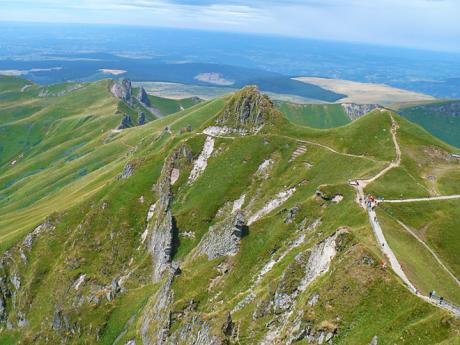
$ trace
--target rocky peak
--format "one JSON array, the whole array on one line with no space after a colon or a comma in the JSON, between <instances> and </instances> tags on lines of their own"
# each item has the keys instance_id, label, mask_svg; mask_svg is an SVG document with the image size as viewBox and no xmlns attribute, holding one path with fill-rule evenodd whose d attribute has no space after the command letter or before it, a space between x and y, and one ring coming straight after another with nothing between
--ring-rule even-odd
<instances>
[{"instance_id":1,"label":"rocky peak","mask_svg":"<svg viewBox=\"0 0 460 345\"><path fill-rule=\"evenodd\" d=\"M132 88L131 81L125 78L114 81L112 84L110 90L113 95L123 101L128 103L131 101L132 95Z\"/></svg>"},{"instance_id":2,"label":"rocky peak","mask_svg":"<svg viewBox=\"0 0 460 345\"><path fill-rule=\"evenodd\" d=\"M243 129L251 131L256 131L261 129L264 125L273 124L283 117L280 112L276 110L272 102L268 96L261 93L256 86L248 86L233 95L231 99L227 103L225 107L216 120L217 125L222 125L238 129Z\"/></svg>"},{"instance_id":3,"label":"rocky peak","mask_svg":"<svg viewBox=\"0 0 460 345\"><path fill-rule=\"evenodd\" d=\"M143 105L147 107L151 107L151 103L147 93L146 93L145 89L141 86L139 89L139 91L137 97L138 101L143 104Z\"/></svg>"}]
</instances>

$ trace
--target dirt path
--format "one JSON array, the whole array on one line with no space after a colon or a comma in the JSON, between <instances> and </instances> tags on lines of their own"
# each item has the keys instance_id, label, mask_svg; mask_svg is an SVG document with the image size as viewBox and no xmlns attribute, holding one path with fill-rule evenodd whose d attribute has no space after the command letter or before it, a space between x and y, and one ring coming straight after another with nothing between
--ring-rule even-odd
<instances>
[{"instance_id":1,"label":"dirt path","mask_svg":"<svg viewBox=\"0 0 460 345\"><path fill-rule=\"evenodd\" d=\"M281 137L286 138L292 140L294 140L298 142L320 147L325 149L336 154L349 157L365 159L370 160L376 162L376 160L372 158L368 157L364 155L358 155L340 152L326 145L311 141L295 138L288 136L282 136L282 135L278 137Z\"/></svg>"},{"instance_id":2,"label":"dirt path","mask_svg":"<svg viewBox=\"0 0 460 345\"><path fill-rule=\"evenodd\" d=\"M438 263L452 278L460 287L460 280L458 280L456 276L449 270L437 255L419 236L406 225L400 221L396 220L399 224L401 226L410 234L420 243L429 251Z\"/></svg>"},{"instance_id":3,"label":"dirt path","mask_svg":"<svg viewBox=\"0 0 460 345\"><path fill-rule=\"evenodd\" d=\"M377 218L376 212L369 208L368 211L369 220L373 229L375 235L378 241L380 247L385 256L387 257L393 270L403 281L411 291L411 292L416 293L417 289L413 285L408 278L402 268L394 253L386 240Z\"/></svg>"},{"instance_id":4,"label":"dirt path","mask_svg":"<svg viewBox=\"0 0 460 345\"><path fill-rule=\"evenodd\" d=\"M436 197L418 198L407 199L395 200L384 200L380 202L387 203L408 203L415 202L430 201L443 200L460 199L460 195L453 195L449 196L440 196Z\"/></svg>"},{"instance_id":5,"label":"dirt path","mask_svg":"<svg viewBox=\"0 0 460 345\"><path fill-rule=\"evenodd\" d=\"M399 129L399 125L394 119L391 114L392 128L391 130L392 138L395 148L396 157L387 167L382 170L376 175L369 179L356 180L357 185L354 186L357 191L357 200L360 205L365 209L367 208L366 203L364 192L365 187L379 178L385 175L389 171L394 168L399 167L401 163L401 150L399 144L397 140L397 130Z\"/></svg>"},{"instance_id":6,"label":"dirt path","mask_svg":"<svg viewBox=\"0 0 460 345\"><path fill-rule=\"evenodd\" d=\"M367 205L364 193L364 188L370 183L385 175L389 171L394 168L400 166L401 162L401 150L397 138L397 131L399 127L398 123L395 120L391 114L392 126L391 132L392 134L392 139L395 147L396 157L389 165L373 177L366 180L356 180L357 184L353 185L357 193L357 201L368 213L369 220L375 236L383 253L387 258L393 271L398 275L410 292L411 291L416 296L429 303L440 308L447 310L460 318L460 308L445 301L441 305L440 301L420 294L416 288L409 279L402 268L396 256L386 240L374 210ZM455 198L458 196L452 196L450 197L446 197L426 198L430 200L442 200ZM432 254L437 258L435 253L429 249ZM439 261L444 268L446 267ZM422 199L417 199L415 200L419 201ZM425 245L427 245L423 242L421 243ZM401 202L405 201L397 200ZM454 275L455 280L457 280Z\"/></svg>"}]
</instances>

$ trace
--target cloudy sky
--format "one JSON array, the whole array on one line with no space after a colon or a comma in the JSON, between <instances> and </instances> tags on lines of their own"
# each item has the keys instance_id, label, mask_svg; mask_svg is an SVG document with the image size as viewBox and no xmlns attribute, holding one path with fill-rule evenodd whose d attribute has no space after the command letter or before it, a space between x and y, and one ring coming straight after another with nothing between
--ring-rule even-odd
<instances>
[{"instance_id":1,"label":"cloudy sky","mask_svg":"<svg viewBox=\"0 0 460 345\"><path fill-rule=\"evenodd\" d=\"M460 51L460 0L0 0L0 21L23 21L85 23L102 23L204 29L223 31L260 33L346 41L365 42L440 50Z\"/></svg>"}]
</instances>

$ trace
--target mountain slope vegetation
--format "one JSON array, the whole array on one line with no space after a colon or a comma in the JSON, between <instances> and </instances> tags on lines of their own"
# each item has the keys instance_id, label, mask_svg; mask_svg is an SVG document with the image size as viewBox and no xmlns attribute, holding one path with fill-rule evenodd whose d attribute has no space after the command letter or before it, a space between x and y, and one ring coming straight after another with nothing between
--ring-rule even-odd
<instances>
[{"instance_id":1,"label":"mountain slope vegetation","mask_svg":"<svg viewBox=\"0 0 460 345\"><path fill-rule=\"evenodd\" d=\"M399 113L407 119L420 125L428 131L448 143L457 147L460 147L460 101L444 101L442 102L437 102L412 106L406 106L399 110Z\"/></svg>"},{"instance_id":2,"label":"mountain slope vegetation","mask_svg":"<svg viewBox=\"0 0 460 345\"><path fill-rule=\"evenodd\" d=\"M177 113L136 126L115 130L127 111L136 112L131 103L120 100L110 92L112 81L100 81L55 97L38 97L39 87L34 85L21 92L27 82L9 79L0 98L2 161L0 172L0 237L2 252L0 263L0 343L5 344L249 344L370 344L454 344L460 341L460 321L452 314L413 295L393 271L380 265L385 259L373 235L366 212L359 207L350 180L376 175L395 157L391 128L394 116L400 123L400 140L403 153L409 157L403 167L419 181L441 161L444 176L432 188L432 193L456 188L448 179L460 170L458 162L444 159L456 150L391 112L376 110L343 127L323 130L300 126L287 121L267 96L250 86L233 95L197 104ZM15 114L8 110L24 107Z\"/></svg>"}]
</instances>

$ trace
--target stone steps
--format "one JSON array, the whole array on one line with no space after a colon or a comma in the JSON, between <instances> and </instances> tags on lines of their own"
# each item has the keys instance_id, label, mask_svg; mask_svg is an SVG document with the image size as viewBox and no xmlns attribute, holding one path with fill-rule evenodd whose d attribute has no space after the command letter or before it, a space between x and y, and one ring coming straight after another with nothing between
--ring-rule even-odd
<instances>
[{"instance_id":1,"label":"stone steps","mask_svg":"<svg viewBox=\"0 0 460 345\"><path fill-rule=\"evenodd\" d=\"M306 145L301 145L296 148L296 149L293 153L291 158L291 162L292 161L296 159L300 156L306 153L307 152L307 148Z\"/></svg>"}]
</instances>

